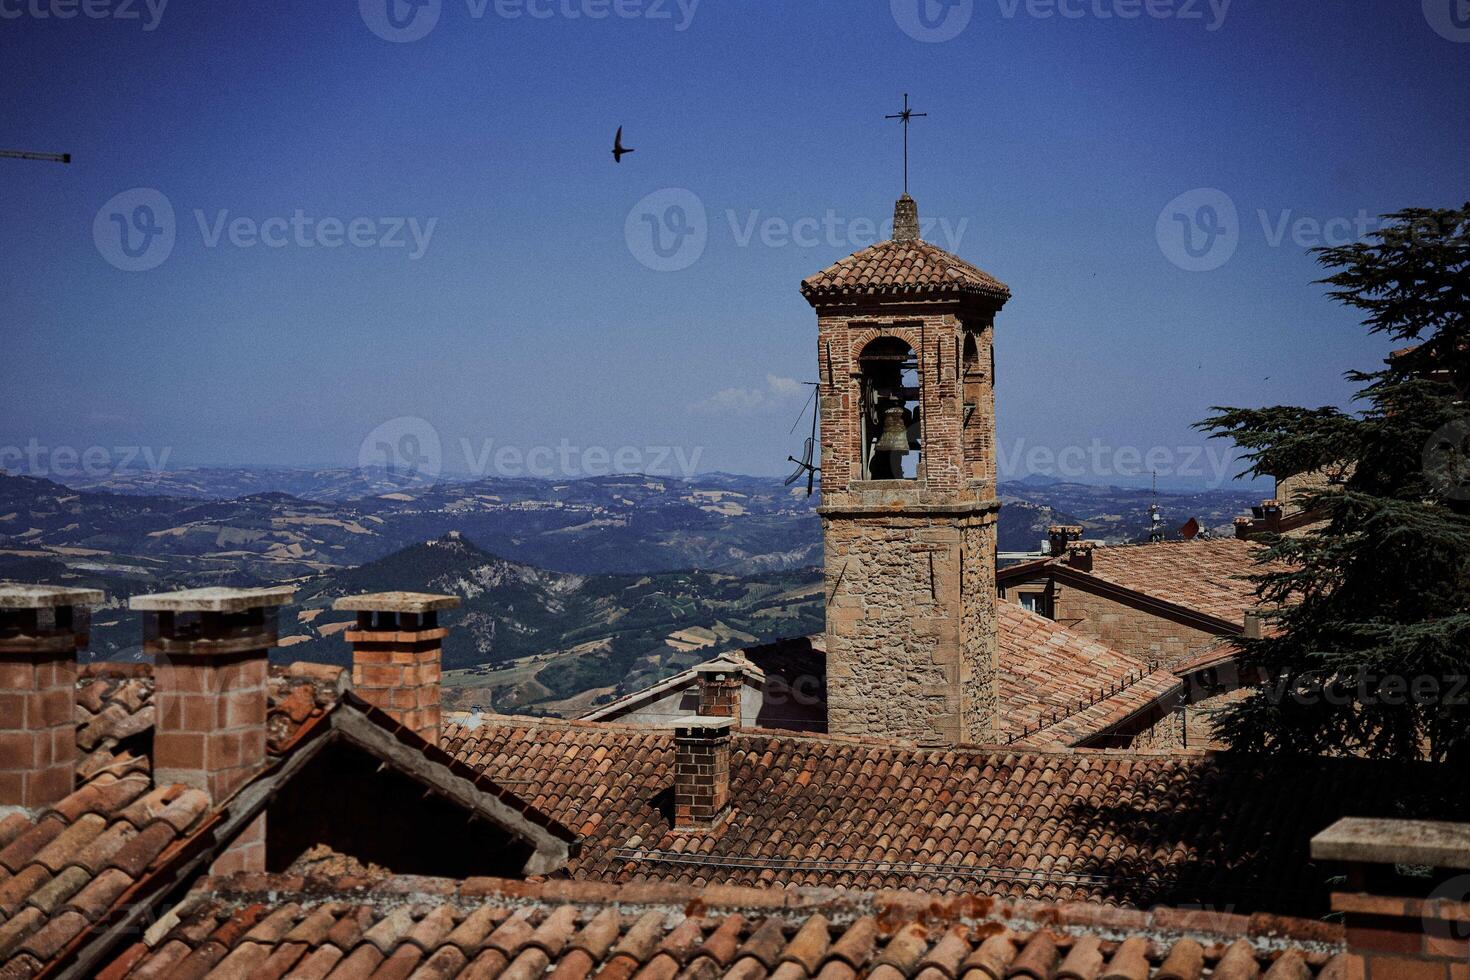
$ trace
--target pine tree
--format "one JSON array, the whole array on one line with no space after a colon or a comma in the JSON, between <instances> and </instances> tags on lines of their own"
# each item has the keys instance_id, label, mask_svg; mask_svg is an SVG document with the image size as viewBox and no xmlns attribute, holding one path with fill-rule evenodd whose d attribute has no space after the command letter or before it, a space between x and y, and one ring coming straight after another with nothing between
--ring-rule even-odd
<instances>
[{"instance_id":1,"label":"pine tree","mask_svg":"<svg viewBox=\"0 0 1470 980\"><path fill-rule=\"evenodd\" d=\"M1332 298L1363 313L1368 331L1411 345L1389 357L1383 369L1346 375L1359 384L1357 412L1279 406L1255 410L1220 407L1197 427L1242 447L1252 475L1286 476L1323 470L1340 474L1337 479L1297 500L1325 520L1306 534L1266 537L1260 559L1267 567L1255 578L1264 608L1278 610L1265 637L1240 641L1242 671L1261 671L1268 682L1221 714L1220 733L1235 749L1251 752L1340 754L1470 761L1470 403L1470 203L1458 209L1408 209L1389 216L1383 228L1357 244L1316 250Z\"/></svg>"}]
</instances>

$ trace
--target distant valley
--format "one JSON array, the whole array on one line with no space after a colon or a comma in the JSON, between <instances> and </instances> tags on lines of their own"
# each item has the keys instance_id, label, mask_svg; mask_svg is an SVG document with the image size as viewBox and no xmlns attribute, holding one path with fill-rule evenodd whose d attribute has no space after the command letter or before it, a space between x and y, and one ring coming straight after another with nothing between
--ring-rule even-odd
<instances>
[{"instance_id":1,"label":"distant valley","mask_svg":"<svg viewBox=\"0 0 1470 980\"><path fill-rule=\"evenodd\" d=\"M559 482L500 478L425 486L371 471L238 468L115 477L72 488L41 478L0 473L0 579L87 584L107 591L111 602L94 616L92 657L138 657L137 619L124 608L130 594L204 585L294 584L299 601L282 613L280 658L346 663L348 650L340 635L348 617L329 610L332 598L354 592L407 589L457 593L464 604L445 619L453 631L444 651L451 707L572 713L732 648L822 629L818 501L773 479L714 474L687 481L632 475ZM1035 551L1051 523L1082 523L1089 537L1119 542L1147 536L1149 500L1156 500L1171 528L1193 517L1222 530L1261 495L1251 490L1164 494L1034 480L1002 484L1001 552Z\"/></svg>"}]
</instances>

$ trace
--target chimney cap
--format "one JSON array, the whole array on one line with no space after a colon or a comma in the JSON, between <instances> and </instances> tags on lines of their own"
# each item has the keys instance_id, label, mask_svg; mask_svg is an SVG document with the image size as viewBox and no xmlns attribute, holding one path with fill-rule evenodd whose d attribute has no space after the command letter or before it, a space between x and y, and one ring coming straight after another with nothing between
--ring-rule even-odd
<instances>
[{"instance_id":1,"label":"chimney cap","mask_svg":"<svg viewBox=\"0 0 1470 980\"><path fill-rule=\"evenodd\" d=\"M104 601L104 594L101 590L18 583L0 582L0 609L35 609L71 606L98 606Z\"/></svg>"},{"instance_id":2,"label":"chimney cap","mask_svg":"<svg viewBox=\"0 0 1470 980\"><path fill-rule=\"evenodd\" d=\"M733 728L736 719L730 717L703 715L691 715L679 718L673 721L672 726L678 733L687 730L727 730Z\"/></svg>"},{"instance_id":3,"label":"chimney cap","mask_svg":"<svg viewBox=\"0 0 1470 980\"><path fill-rule=\"evenodd\" d=\"M739 675L753 680L760 681L764 679L765 673L761 668L748 661L733 659L723 655L706 662L696 665L693 669L696 674L701 676L723 674Z\"/></svg>"},{"instance_id":4,"label":"chimney cap","mask_svg":"<svg viewBox=\"0 0 1470 980\"><path fill-rule=\"evenodd\" d=\"M391 591L342 597L333 602L333 609L339 611L407 613L422 613L457 608L460 604L460 597L453 595L434 594L398 591Z\"/></svg>"},{"instance_id":5,"label":"chimney cap","mask_svg":"<svg viewBox=\"0 0 1470 980\"><path fill-rule=\"evenodd\" d=\"M1311 857L1316 860L1342 861L1352 863L1425 865L1442 869L1470 870L1470 824L1437 821L1352 818L1340 820L1311 839Z\"/></svg>"},{"instance_id":6,"label":"chimney cap","mask_svg":"<svg viewBox=\"0 0 1470 980\"><path fill-rule=\"evenodd\" d=\"M144 612L197 612L230 613L284 605L292 601L296 590L289 586L258 588L239 588L217 587L191 589L132 597L129 601L129 609Z\"/></svg>"}]
</instances>

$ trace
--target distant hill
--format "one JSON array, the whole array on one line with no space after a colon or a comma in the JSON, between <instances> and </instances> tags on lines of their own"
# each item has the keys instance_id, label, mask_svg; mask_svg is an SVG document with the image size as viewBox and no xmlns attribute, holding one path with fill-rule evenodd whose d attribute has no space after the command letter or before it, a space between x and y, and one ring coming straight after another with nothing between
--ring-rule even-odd
<instances>
[{"instance_id":1,"label":"distant hill","mask_svg":"<svg viewBox=\"0 0 1470 980\"><path fill-rule=\"evenodd\" d=\"M355 568L322 576L302 585L293 623L283 622L281 658L348 663L349 650L340 633L354 621L352 615L331 611L331 600L346 594L402 589L459 595L461 608L441 615L441 623L452 628L444 649L445 668L464 672L450 682L488 703L523 708L536 703L571 698L597 688L632 690L727 650L822 629L820 572L814 568L740 576L704 571L682 571L640 575L587 575L553 572L496 557L454 533Z\"/></svg>"},{"instance_id":2,"label":"distant hill","mask_svg":"<svg viewBox=\"0 0 1470 980\"><path fill-rule=\"evenodd\" d=\"M691 481L632 475L559 482L501 478L426 486L384 484L385 474L347 470L241 470L187 470L102 491L70 488L47 479L0 473L0 579L84 585L107 591L111 605L95 616L91 657L139 657L138 620L124 609L129 595L203 585L294 584L302 601L283 618L283 657L346 662L347 652L330 599L351 592L408 589L453 592L465 599L445 654L463 699L483 698L497 705L568 711L745 643L820 630L818 571L822 558L817 501L772 479L713 473ZM1030 479L1002 484L998 546L1004 552L1035 552L1053 523L1082 524L1089 537L1118 543L1147 537L1149 502L1157 501L1171 529L1194 517L1229 534L1230 519L1259 498L1259 490L1181 494Z\"/></svg>"}]
</instances>

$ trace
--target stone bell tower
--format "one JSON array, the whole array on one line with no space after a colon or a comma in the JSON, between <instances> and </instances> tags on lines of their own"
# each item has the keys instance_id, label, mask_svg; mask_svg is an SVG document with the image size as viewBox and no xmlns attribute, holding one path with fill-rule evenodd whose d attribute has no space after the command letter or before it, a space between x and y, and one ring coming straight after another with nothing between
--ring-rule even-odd
<instances>
[{"instance_id":1,"label":"stone bell tower","mask_svg":"<svg viewBox=\"0 0 1470 980\"><path fill-rule=\"evenodd\" d=\"M992 338L993 318L1010 296L1008 287L983 271L920 239L916 202L906 194L896 203L894 237L847 257L801 283L803 294L817 312L825 582L829 728L833 733L872 735L936 745L992 741L997 717L995 556L997 515Z\"/></svg>"}]
</instances>

